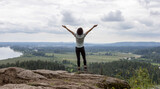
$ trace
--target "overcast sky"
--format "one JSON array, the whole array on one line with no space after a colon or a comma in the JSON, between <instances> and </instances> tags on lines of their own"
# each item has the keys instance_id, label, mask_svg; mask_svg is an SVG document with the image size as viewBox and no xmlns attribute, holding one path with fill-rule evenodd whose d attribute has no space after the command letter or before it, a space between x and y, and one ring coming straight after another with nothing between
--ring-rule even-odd
<instances>
[{"instance_id":1,"label":"overcast sky","mask_svg":"<svg viewBox=\"0 0 160 89\"><path fill-rule=\"evenodd\" d=\"M153 41L160 42L160 0L0 0L0 42L75 42L75 38L68 31L61 27L61 25L65 25L73 31L76 32L77 28L82 27L86 31L90 29L95 23L99 25L89 33L85 39L85 42L90 43L107 43L127 41Z\"/></svg>"}]
</instances>

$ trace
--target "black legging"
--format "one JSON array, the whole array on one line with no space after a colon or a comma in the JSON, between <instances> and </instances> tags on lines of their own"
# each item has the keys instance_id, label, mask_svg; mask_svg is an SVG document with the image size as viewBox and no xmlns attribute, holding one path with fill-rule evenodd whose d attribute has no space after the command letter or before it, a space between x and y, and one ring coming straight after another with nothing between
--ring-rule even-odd
<instances>
[{"instance_id":1,"label":"black legging","mask_svg":"<svg viewBox=\"0 0 160 89\"><path fill-rule=\"evenodd\" d=\"M84 47L78 48L76 46L76 50L77 62L78 67L80 67L80 52L82 56L83 58L83 62L85 66L86 64L86 56Z\"/></svg>"}]
</instances>

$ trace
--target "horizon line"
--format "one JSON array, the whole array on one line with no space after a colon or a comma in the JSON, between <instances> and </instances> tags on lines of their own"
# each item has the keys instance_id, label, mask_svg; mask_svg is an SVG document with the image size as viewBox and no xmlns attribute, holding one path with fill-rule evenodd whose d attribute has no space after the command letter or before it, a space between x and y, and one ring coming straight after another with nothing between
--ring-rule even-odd
<instances>
[{"instance_id":1,"label":"horizon line","mask_svg":"<svg viewBox=\"0 0 160 89\"><path fill-rule=\"evenodd\" d=\"M159 42L157 41L119 41L117 42L102 43L98 43L86 42L83 44L106 44L119 43L126 42L135 43L140 42L138 43L142 42L151 43L151 42L156 43L160 43L160 40ZM63 41L55 42L50 42L48 41L49 42L39 41L33 41L35 42L31 41L32 42L24 41L25 42L21 41L16 42L18 41L13 42L15 41L7 41L5 42L0 42L1 43L40 43L38 42L45 43L77 43L75 42L61 42Z\"/></svg>"}]
</instances>

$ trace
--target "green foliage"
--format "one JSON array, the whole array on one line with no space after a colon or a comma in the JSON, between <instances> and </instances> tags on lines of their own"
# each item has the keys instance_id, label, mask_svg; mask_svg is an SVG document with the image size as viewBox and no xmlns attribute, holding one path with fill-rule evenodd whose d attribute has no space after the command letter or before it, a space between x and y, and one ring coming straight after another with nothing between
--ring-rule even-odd
<instances>
[{"instance_id":1,"label":"green foliage","mask_svg":"<svg viewBox=\"0 0 160 89\"><path fill-rule=\"evenodd\" d=\"M0 68L13 67L19 67L27 69L35 70L36 69L42 69L57 70L65 70L65 66L62 64L56 61L50 62L52 61L44 61L38 60L36 61L25 61L21 62L17 61L16 63L12 63L2 64L1 63Z\"/></svg>"},{"instance_id":2,"label":"green foliage","mask_svg":"<svg viewBox=\"0 0 160 89\"><path fill-rule=\"evenodd\" d=\"M129 81L130 86L134 89L140 88L141 89L149 89L152 85L151 79L150 79L148 71L146 68L141 68L140 66L140 68L136 70L133 76L133 77L130 78Z\"/></svg>"},{"instance_id":3,"label":"green foliage","mask_svg":"<svg viewBox=\"0 0 160 89\"><path fill-rule=\"evenodd\" d=\"M151 48L140 50L135 51L136 54L138 54L142 55L142 58L146 58L149 60L145 60L151 62L160 63L160 47L153 47L155 48Z\"/></svg>"},{"instance_id":4,"label":"green foliage","mask_svg":"<svg viewBox=\"0 0 160 89\"><path fill-rule=\"evenodd\" d=\"M45 56L45 53L43 52L38 52L34 51L33 53L32 51L32 55L39 56Z\"/></svg>"},{"instance_id":5,"label":"green foliage","mask_svg":"<svg viewBox=\"0 0 160 89\"><path fill-rule=\"evenodd\" d=\"M71 72L75 72L76 70L77 65L76 65L73 63L69 61L65 60L64 61L63 59L62 64L66 65L65 66L66 71L67 71L71 73Z\"/></svg>"},{"instance_id":6,"label":"green foliage","mask_svg":"<svg viewBox=\"0 0 160 89\"><path fill-rule=\"evenodd\" d=\"M159 70L158 66L154 66L149 63L141 62L132 61L126 60L119 60L121 61L116 61L105 63L104 62L98 63L90 63L89 66L89 71L92 73L97 74L101 74L109 76L116 77L127 80L128 79L129 79L133 76L135 75L136 70L140 68L140 67L142 68L146 68L149 74L149 78L151 79L152 83L159 84L160 84L160 68Z\"/></svg>"}]
</instances>

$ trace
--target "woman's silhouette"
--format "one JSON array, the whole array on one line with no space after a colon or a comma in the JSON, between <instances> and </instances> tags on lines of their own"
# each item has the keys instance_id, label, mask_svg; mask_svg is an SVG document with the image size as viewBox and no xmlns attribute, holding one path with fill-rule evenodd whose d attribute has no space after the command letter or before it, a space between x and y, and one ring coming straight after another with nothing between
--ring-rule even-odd
<instances>
[{"instance_id":1,"label":"woman's silhouette","mask_svg":"<svg viewBox=\"0 0 160 89\"><path fill-rule=\"evenodd\" d=\"M91 29L90 28L87 32L83 33L83 29L81 27L77 29L77 33L75 33L69 29L64 25L61 26L67 29L67 30L73 34L76 39L76 47L75 48L77 59L78 71L80 71L80 52L83 58L84 67L84 71L87 71L87 66L86 57L84 45L84 39L87 34L95 27L98 25L94 25Z\"/></svg>"}]
</instances>

